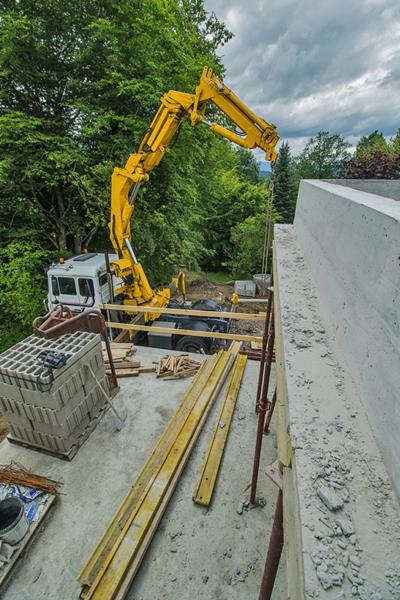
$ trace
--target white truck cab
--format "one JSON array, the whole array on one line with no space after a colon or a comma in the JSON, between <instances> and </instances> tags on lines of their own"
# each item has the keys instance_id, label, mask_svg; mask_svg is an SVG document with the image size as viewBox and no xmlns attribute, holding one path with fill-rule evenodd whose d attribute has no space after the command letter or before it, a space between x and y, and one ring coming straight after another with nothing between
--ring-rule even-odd
<instances>
[{"instance_id":1,"label":"white truck cab","mask_svg":"<svg viewBox=\"0 0 400 600\"><path fill-rule=\"evenodd\" d=\"M99 308L100 304L112 301L108 284L105 255L101 253L84 253L65 260L66 261L54 263L49 267L47 274L48 278L48 294L47 299L48 309L51 310L61 303L73 309L75 305L85 305L89 308ZM115 291L123 285L123 281L113 275L113 287ZM110 262L118 258L116 254L109 254Z\"/></svg>"}]
</instances>

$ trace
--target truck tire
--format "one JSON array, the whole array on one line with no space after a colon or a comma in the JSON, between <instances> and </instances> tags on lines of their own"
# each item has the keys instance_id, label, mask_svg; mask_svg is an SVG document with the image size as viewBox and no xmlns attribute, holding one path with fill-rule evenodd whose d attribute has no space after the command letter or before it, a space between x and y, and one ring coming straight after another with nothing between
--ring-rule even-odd
<instances>
[{"instance_id":1,"label":"truck tire","mask_svg":"<svg viewBox=\"0 0 400 600\"><path fill-rule=\"evenodd\" d=\"M207 344L205 340L201 337L187 336L182 336L178 341L175 346L175 350L184 352L201 353L207 354L209 349Z\"/></svg>"}]
</instances>

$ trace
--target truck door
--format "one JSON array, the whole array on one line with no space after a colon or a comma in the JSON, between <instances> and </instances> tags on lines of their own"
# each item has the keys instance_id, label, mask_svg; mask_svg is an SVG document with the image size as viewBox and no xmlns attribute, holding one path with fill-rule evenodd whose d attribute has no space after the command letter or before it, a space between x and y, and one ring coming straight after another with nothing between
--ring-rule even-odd
<instances>
[{"instance_id":1,"label":"truck door","mask_svg":"<svg viewBox=\"0 0 400 600\"><path fill-rule=\"evenodd\" d=\"M51 287L52 293L51 302L52 304L61 303L68 305L69 304L75 304L79 302L79 298L77 293L77 289L76 282L74 277L62 276L51 276Z\"/></svg>"},{"instance_id":2,"label":"truck door","mask_svg":"<svg viewBox=\"0 0 400 600\"><path fill-rule=\"evenodd\" d=\"M89 307L94 305L96 301L95 294L94 282L92 278L78 278L79 296L79 300L80 304L85 304Z\"/></svg>"}]
</instances>

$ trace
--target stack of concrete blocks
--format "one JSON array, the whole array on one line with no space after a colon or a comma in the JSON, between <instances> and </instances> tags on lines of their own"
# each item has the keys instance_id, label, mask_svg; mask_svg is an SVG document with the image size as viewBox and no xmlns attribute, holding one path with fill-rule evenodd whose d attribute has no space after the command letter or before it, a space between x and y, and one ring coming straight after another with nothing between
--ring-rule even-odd
<instances>
[{"instance_id":1,"label":"stack of concrete blocks","mask_svg":"<svg viewBox=\"0 0 400 600\"><path fill-rule=\"evenodd\" d=\"M27 338L0 355L0 410L9 427L11 440L42 448L54 453L66 456L72 456L94 428L105 408L106 400L88 369L89 365L108 397L109 389L101 348L100 335L86 332L77 332L49 340L33 336ZM66 354L68 358L66 365L60 369L53 370L54 380L50 386L38 383L38 378L43 368L36 359L42 350L53 350Z\"/></svg>"}]
</instances>

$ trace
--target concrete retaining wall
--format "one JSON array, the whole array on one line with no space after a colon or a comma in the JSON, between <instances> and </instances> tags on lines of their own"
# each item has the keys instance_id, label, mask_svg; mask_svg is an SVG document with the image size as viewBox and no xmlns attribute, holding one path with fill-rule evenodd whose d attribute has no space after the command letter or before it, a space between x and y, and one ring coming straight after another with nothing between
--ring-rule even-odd
<instances>
[{"instance_id":1,"label":"concrete retaining wall","mask_svg":"<svg viewBox=\"0 0 400 600\"><path fill-rule=\"evenodd\" d=\"M368 179L328 179L326 180L321 180L336 185L340 185L372 194L395 200L400 201L400 180Z\"/></svg>"},{"instance_id":2,"label":"concrete retaining wall","mask_svg":"<svg viewBox=\"0 0 400 600\"><path fill-rule=\"evenodd\" d=\"M301 181L294 225L297 239L316 285L325 315L331 325L350 372L357 386L386 465L398 495L400 495L400 235L400 205L397 201L346 187L316 180Z\"/></svg>"}]
</instances>

